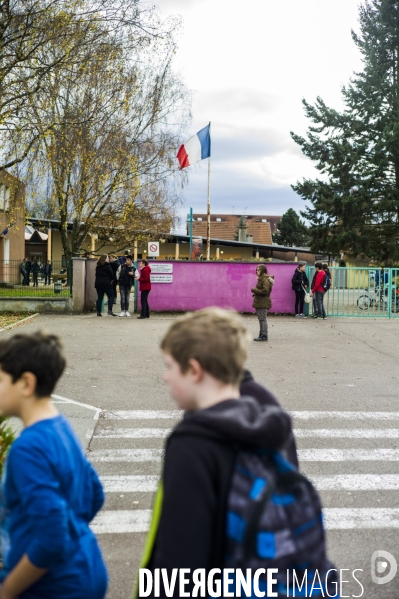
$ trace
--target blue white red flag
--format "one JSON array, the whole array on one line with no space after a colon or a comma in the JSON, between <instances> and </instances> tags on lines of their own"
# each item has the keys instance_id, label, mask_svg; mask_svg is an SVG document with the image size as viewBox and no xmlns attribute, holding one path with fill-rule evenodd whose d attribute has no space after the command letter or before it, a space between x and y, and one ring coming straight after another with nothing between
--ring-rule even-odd
<instances>
[{"instance_id":1,"label":"blue white red flag","mask_svg":"<svg viewBox=\"0 0 399 599\"><path fill-rule=\"evenodd\" d=\"M177 155L180 165L180 170L192 165L201 160L210 157L211 153L210 124L209 124L192 137L179 148Z\"/></svg>"}]
</instances>

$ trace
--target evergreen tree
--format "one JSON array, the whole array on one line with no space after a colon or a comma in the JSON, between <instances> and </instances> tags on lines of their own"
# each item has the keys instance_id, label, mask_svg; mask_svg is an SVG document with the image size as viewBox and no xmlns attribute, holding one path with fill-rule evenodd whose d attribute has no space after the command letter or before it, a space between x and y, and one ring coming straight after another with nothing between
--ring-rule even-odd
<instances>
[{"instance_id":1,"label":"evergreen tree","mask_svg":"<svg viewBox=\"0 0 399 599\"><path fill-rule=\"evenodd\" d=\"M319 96L314 106L303 100L305 113L312 123L305 138L291 133L292 138L300 145L304 154L314 161L323 178L298 182L292 188L304 199L312 204L301 213L310 223L311 246L313 250L337 254L342 251L357 256L362 254L389 263L399 258L399 0L368 0L359 8L360 35L351 34L362 55L364 70L354 74L348 85L342 89L345 108L342 113L328 107Z\"/></svg>"},{"instance_id":2,"label":"evergreen tree","mask_svg":"<svg viewBox=\"0 0 399 599\"><path fill-rule=\"evenodd\" d=\"M307 245L308 241L308 234L307 229L303 222L300 219L297 213L291 208L282 216L281 220L277 226L277 233L273 234L273 241L279 245L302 247Z\"/></svg>"}]
</instances>

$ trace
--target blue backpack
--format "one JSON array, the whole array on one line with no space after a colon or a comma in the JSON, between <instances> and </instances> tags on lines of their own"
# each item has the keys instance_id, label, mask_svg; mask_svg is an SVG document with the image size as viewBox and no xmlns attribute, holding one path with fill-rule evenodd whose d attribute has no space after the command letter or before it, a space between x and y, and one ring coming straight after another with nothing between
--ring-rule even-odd
<instances>
[{"instance_id":1,"label":"blue backpack","mask_svg":"<svg viewBox=\"0 0 399 599\"><path fill-rule=\"evenodd\" d=\"M244 577L248 567L253 572L260 568L276 568L279 572L273 576L278 582L273 587L279 598L295 597L337 597L338 577L337 572L326 556L326 542L323 524L321 501L317 492L310 481L298 471L277 452L262 450L257 452L239 450L228 496L225 567L243 570ZM266 574L259 577L259 590L267 592ZM256 598L252 587L250 594L242 592L242 596Z\"/></svg>"},{"instance_id":2,"label":"blue backpack","mask_svg":"<svg viewBox=\"0 0 399 599\"><path fill-rule=\"evenodd\" d=\"M326 292L330 289L331 285L331 279L326 272L325 275L323 283L323 287L325 292Z\"/></svg>"}]
</instances>

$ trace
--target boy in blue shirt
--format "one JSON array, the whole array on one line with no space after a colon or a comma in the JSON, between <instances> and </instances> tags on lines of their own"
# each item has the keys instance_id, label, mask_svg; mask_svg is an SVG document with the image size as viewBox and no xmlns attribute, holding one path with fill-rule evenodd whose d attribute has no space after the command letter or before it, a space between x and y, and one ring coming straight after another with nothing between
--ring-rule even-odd
<instances>
[{"instance_id":1,"label":"boy in blue shirt","mask_svg":"<svg viewBox=\"0 0 399 599\"><path fill-rule=\"evenodd\" d=\"M0 415L20 417L25 428L12 446L6 462L2 484L2 583L0 594L2 599L104 599L107 587L107 572L95 537L88 525L104 502L103 489L96 473L87 460L69 422L56 411L50 397L65 367L59 338L38 332L30 335L19 334L0 342Z\"/></svg>"}]
</instances>

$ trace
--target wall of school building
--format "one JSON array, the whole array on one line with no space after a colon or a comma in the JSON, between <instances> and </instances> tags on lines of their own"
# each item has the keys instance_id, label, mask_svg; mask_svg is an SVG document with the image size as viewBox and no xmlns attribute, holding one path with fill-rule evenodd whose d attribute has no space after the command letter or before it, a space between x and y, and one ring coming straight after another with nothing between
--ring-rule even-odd
<instances>
[{"instance_id":1,"label":"wall of school building","mask_svg":"<svg viewBox=\"0 0 399 599\"><path fill-rule=\"evenodd\" d=\"M224 260L251 260L255 255L255 249L251 247L239 246L229 246L221 244L217 245L211 245L211 259L217 259L217 246L219 249L219 259ZM161 243L159 260L189 260L189 242L180 242L179 244L173 243ZM314 255L312 254L289 252L284 252L273 250L260 250L259 254L261 258L273 258L288 262L292 262L296 259L300 261L304 261L310 264L314 264ZM61 261L63 254L60 231L53 230L51 234L52 241L51 258L54 261ZM111 254L116 253L116 248L110 244L103 245L102 241L96 241L94 245L94 252L96 255L101 254ZM146 258L148 243L143 243L138 245L138 258ZM86 245L91 248L91 238L89 237ZM204 244L203 251L203 255L206 256L206 244ZM129 249L133 255L133 245ZM121 254L124 252L117 252Z\"/></svg>"}]
</instances>

